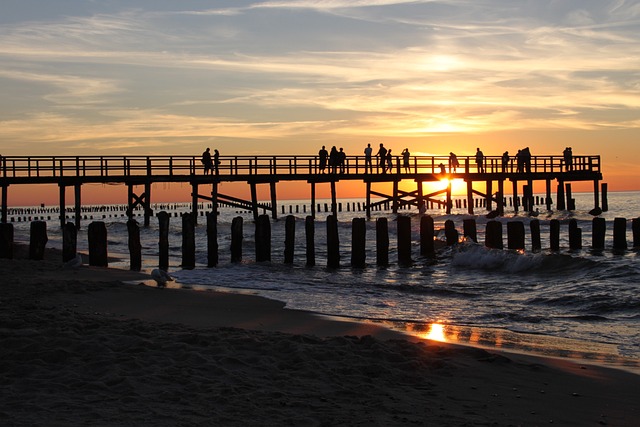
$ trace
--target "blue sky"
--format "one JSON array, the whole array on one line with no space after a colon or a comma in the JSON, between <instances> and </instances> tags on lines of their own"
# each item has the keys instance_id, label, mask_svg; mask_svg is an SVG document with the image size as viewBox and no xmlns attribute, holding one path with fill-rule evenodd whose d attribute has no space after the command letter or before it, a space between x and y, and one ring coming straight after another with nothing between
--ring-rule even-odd
<instances>
[{"instance_id":1,"label":"blue sky","mask_svg":"<svg viewBox=\"0 0 640 427\"><path fill-rule=\"evenodd\" d=\"M637 145L640 116L640 1L610 0L529 0L321 1L3 0L0 6L0 154L129 154L200 153L204 146L218 147L223 154L315 154L318 144L343 145L348 153L359 154L364 143L382 141L416 153L445 154L452 150L471 154L480 143L490 155L531 145L535 154L559 153L567 145L574 145L574 152L603 153L618 169L635 166L622 151L640 156Z\"/></svg>"}]
</instances>

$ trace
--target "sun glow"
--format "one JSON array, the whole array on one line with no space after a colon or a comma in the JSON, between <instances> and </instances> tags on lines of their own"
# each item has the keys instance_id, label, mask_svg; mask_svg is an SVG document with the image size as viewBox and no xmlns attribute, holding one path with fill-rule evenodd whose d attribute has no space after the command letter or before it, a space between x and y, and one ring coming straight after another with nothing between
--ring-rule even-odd
<instances>
[{"instance_id":1,"label":"sun glow","mask_svg":"<svg viewBox=\"0 0 640 427\"><path fill-rule=\"evenodd\" d=\"M424 338L436 341L445 342L447 341L444 331L444 325L436 323L430 324L430 328L427 334L426 334Z\"/></svg>"}]
</instances>

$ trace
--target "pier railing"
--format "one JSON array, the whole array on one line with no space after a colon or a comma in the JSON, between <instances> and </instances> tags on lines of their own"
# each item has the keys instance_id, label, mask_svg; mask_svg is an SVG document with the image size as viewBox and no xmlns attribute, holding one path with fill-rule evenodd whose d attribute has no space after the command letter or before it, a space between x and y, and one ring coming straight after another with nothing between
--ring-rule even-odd
<instances>
[{"instance_id":1,"label":"pier railing","mask_svg":"<svg viewBox=\"0 0 640 427\"><path fill-rule=\"evenodd\" d=\"M0 178L43 178L84 177L119 178L133 176L178 176L199 175L203 173L203 166L199 156L0 156ZM401 174L478 173L521 173L600 172L600 155L573 156L572 165L566 165L562 156L549 156L533 156L529 167L519 167L515 159L511 157L505 165L501 156L484 156L484 171L480 170L473 156L458 156L460 166L454 169L449 165L449 156L411 156L407 168L401 156L393 157L392 168L385 171L378 163L379 158L373 157L370 169L366 164L364 156L347 156L342 167L338 166L336 172L349 176L371 173ZM311 175L321 173L319 156L221 156L216 172L222 176L271 175ZM323 172L330 173L334 170L328 163Z\"/></svg>"}]
</instances>

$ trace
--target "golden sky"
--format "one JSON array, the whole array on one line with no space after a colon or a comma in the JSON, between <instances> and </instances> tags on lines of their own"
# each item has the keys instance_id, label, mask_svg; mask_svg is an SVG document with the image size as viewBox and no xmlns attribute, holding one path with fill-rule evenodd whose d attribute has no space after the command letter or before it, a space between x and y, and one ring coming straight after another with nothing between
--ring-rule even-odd
<instances>
[{"instance_id":1,"label":"golden sky","mask_svg":"<svg viewBox=\"0 0 640 427\"><path fill-rule=\"evenodd\" d=\"M397 0L203 1L129 0L95 1L2 0L0 10L0 155L112 155L199 154L209 145L223 154L316 154L320 145L342 146L348 154L360 155L367 142L382 142L399 153L405 146L414 154L472 154L478 146L489 156L529 146L534 155L560 154L567 145L577 154L601 154L604 176L612 191L640 188L640 131L640 1L616 0Z\"/></svg>"}]
</instances>

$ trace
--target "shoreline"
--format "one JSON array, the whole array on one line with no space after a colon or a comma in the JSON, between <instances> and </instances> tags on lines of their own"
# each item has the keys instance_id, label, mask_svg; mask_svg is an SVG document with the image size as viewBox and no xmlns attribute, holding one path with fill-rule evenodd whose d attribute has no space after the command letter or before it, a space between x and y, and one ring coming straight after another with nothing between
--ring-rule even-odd
<instances>
[{"instance_id":1,"label":"shoreline","mask_svg":"<svg viewBox=\"0 0 640 427\"><path fill-rule=\"evenodd\" d=\"M17 260L0 262L0 356L4 362L0 375L0 420L5 425L133 424L182 425L406 425L427 423L437 425L537 425L549 423L580 426L598 424L633 426L640 415L640 376L624 371L552 358L515 354L425 340L408 336L379 325L337 321L314 313L286 309L284 303L256 296L178 289L161 289L124 283L149 280L145 273L84 266L76 270L61 270L60 261Z\"/></svg>"}]
</instances>

